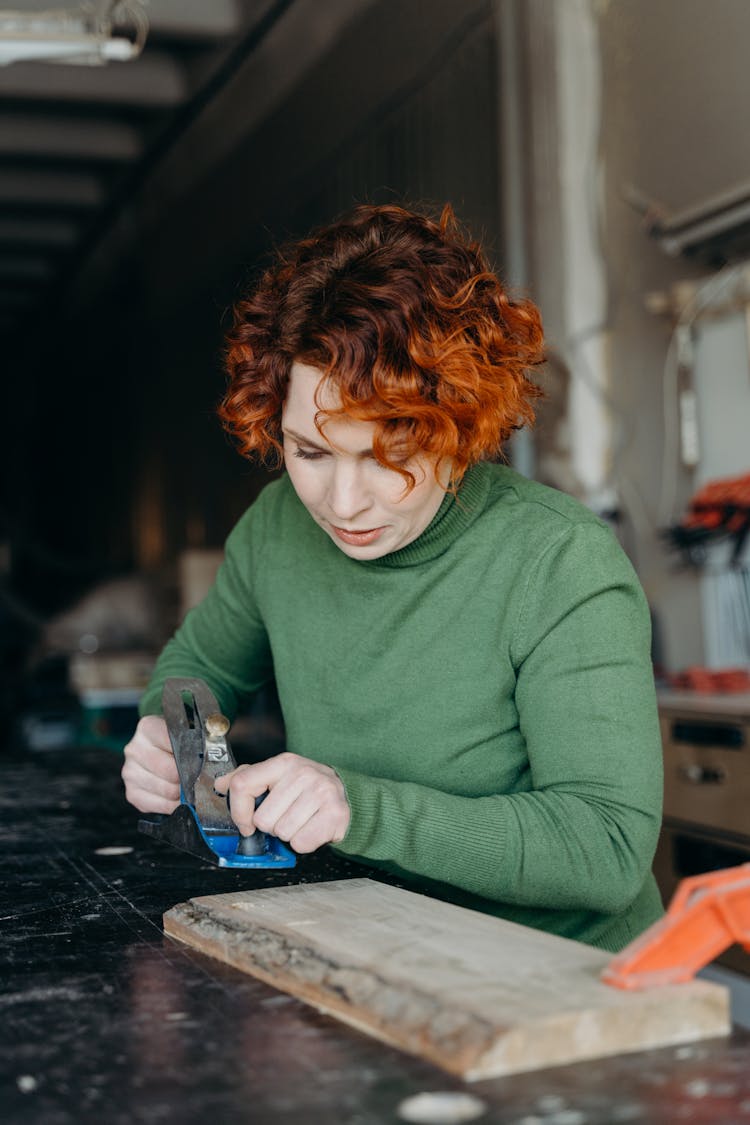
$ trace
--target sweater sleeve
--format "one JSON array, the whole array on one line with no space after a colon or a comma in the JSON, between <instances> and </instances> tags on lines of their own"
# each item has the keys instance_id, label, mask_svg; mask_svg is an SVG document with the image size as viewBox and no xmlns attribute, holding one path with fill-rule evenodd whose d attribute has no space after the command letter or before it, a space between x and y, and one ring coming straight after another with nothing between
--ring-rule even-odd
<instances>
[{"instance_id":1,"label":"sweater sleeve","mask_svg":"<svg viewBox=\"0 0 750 1125\"><path fill-rule=\"evenodd\" d=\"M140 702L140 715L161 714L161 693L165 679L178 676L203 678L214 693L223 711L231 720L236 715L240 701L250 696L273 677L273 664L267 633L257 605L254 590L254 560L263 535L260 506L257 502L241 519L227 539L225 557L212 587L204 600L187 614L182 624L160 654L151 679Z\"/></svg>"},{"instance_id":2,"label":"sweater sleeve","mask_svg":"<svg viewBox=\"0 0 750 1125\"><path fill-rule=\"evenodd\" d=\"M491 900L522 906L594 910L613 915L622 911L638 896L650 869L661 820L662 757L650 656L650 622L645 598L633 570L611 533L601 525L586 522L566 530L549 544L526 579L510 654L516 671L515 701L528 756L530 786L527 791L470 798L411 784L369 777L346 769L340 771L352 810L350 829L338 848L348 854L395 865L415 875L439 880Z\"/></svg>"}]
</instances>

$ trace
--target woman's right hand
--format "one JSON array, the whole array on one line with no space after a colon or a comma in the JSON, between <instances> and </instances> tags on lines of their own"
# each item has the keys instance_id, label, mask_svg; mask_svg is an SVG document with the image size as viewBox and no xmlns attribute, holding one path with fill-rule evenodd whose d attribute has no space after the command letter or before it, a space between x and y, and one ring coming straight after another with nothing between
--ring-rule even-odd
<instances>
[{"instance_id":1,"label":"woman's right hand","mask_svg":"<svg viewBox=\"0 0 750 1125\"><path fill-rule=\"evenodd\" d=\"M127 800L141 812L170 813L180 804L180 786L178 773L170 742L165 720L158 716L146 716L139 721L132 739L124 748L125 760L121 773L125 786Z\"/></svg>"}]
</instances>

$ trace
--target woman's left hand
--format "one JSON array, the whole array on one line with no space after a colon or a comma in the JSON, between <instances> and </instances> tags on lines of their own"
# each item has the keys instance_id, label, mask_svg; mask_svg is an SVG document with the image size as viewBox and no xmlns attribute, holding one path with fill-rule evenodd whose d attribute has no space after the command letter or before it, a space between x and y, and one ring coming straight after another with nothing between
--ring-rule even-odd
<instances>
[{"instance_id":1,"label":"woman's left hand","mask_svg":"<svg viewBox=\"0 0 750 1125\"><path fill-rule=\"evenodd\" d=\"M231 816L242 834L249 835L257 828L286 842L298 853L312 852L324 844L340 842L348 830L351 814L343 783L332 768L292 753L286 752L259 763L242 766L216 780L214 789L221 794L229 794ZM256 810L254 799L268 793Z\"/></svg>"}]
</instances>

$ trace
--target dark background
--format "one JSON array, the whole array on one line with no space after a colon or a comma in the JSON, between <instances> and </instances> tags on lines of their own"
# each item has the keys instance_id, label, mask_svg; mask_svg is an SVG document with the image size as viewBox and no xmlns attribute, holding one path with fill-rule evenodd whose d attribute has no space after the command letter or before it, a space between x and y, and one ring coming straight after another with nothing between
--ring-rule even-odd
<instances>
[{"instance_id":1,"label":"dark background","mask_svg":"<svg viewBox=\"0 0 750 1125\"><path fill-rule=\"evenodd\" d=\"M236 455L213 413L224 386L220 350L233 302L279 244L363 201L405 201L437 210L447 201L483 244L502 278L540 303L555 361L541 376L550 400L530 445L509 451L512 462L529 472L551 451L549 482L614 510L616 528L651 601L663 662L673 669L705 660L699 577L676 567L664 544L656 503L668 463L664 429L677 404L664 398L665 359L674 322L649 310L649 294L710 275L717 264L670 256L649 235L641 205L651 203L671 215L750 181L747 127L750 75L746 62L750 9L744 0L634 0L605 4L575 0L151 0L149 37L140 59L98 68L18 63L0 69L0 711L7 717L30 671L62 646L49 637L57 617L107 580L129 578L150 586L162 614L153 649L179 618L178 564L185 549L216 549L268 476ZM738 390L711 396L714 416L750 420L750 378ZM605 449L601 489L575 477L591 441ZM674 516L696 488L696 472L675 468ZM594 390L584 343L600 343L606 385ZM580 402L592 393L600 413L581 413ZM36 0L21 0L13 7L38 11Z\"/></svg>"},{"instance_id":2,"label":"dark background","mask_svg":"<svg viewBox=\"0 0 750 1125\"><path fill-rule=\"evenodd\" d=\"M137 573L170 590L177 558L184 548L220 548L231 526L268 478L266 471L239 458L213 414L224 385L220 351L234 300L268 260L274 246L362 201L406 201L438 210L448 199L496 259L499 251L495 21L491 3L444 0L338 4L325 1L317 7L290 3L245 5L235 34L224 43L202 44L213 79L196 85L185 105L169 112L120 103L115 114L145 137L145 155L126 169L67 158L64 170L93 168L105 185L106 204L92 213L59 202L45 208L17 200L14 215L73 219L81 235L76 247L56 259L53 279L28 289L28 307L6 322L3 334L1 539L5 541L4 614L6 681L18 679L19 657L37 644L45 623L105 579ZM265 115L245 127L255 70L268 67L268 83L282 82ZM160 27L157 20L146 50L166 51L186 67L198 48ZM296 21L318 37L302 69ZM21 109L38 115L61 112L60 103L20 101ZM96 119L102 108L72 99L62 110ZM283 67L294 63L301 69L290 90L283 90ZM22 165L35 172L50 165L37 156Z\"/></svg>"},{"instance_id":3,"label":"dark background","mask_svg":"<svg viewBox=\"0 0 750 1125\"><path fill-rule=\"evenodd\" d=\"M266 259L272 244L303 232L359 201L409 200L440 205L450 199L463 218L497 250L497 193L493 31L488 4L431 2L365 6L361 15L295 91L251 137L245 137L171 206L148 215L140 208L125 253L81 308L66 316L64 288L50 289L25 325L7 342L3 408L4 504L14 536L13 573L18 590L46 613L69 594L90 567L102 574L168 562L184 546L217 546L259 487L257 471L242 463L228 446L212 414L223 387L220 349L233 300ZM61 286L69 285L78 261L62 276ZM365 58L360 50L363 38L371 45ZM379 60L390 59L387 77Z\"/></svg>"}]
</instances>

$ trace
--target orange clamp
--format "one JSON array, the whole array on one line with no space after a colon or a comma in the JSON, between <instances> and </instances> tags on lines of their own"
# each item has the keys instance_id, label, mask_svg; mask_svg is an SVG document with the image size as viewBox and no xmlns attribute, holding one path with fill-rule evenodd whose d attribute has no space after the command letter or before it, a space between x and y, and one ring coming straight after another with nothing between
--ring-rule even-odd
<instances>
[{"instance_id":1,"label":"orange clamp","mask_svg":"<svg viewBox=\"0 0 750 1125\"><path fill-rule=\"evenodd\" d=\"M750 862L739 866L687 878L681 881L665 915L614 957L602 973L601 980L620 989L636 990L688 981L702 968L733 944L738 943L750 952Z\"/></svg>"}]
</instances>

